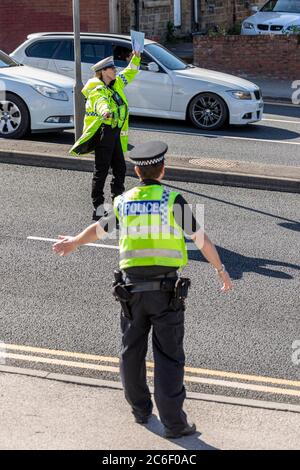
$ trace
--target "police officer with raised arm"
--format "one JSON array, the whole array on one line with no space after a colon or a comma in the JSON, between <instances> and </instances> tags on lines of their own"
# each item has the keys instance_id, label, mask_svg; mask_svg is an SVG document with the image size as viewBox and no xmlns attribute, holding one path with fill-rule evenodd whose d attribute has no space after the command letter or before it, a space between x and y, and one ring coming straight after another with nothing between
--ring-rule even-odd
<instances>
[{"instance_id":1,"label":"police officer with raised arm","mask_svg":"<svg viewBox=\"0 0 300 470\"><path fill-rule=\"evenodd\" d=\"M120 228L119 250L120 254L120 271L115 272L114 294L121 303L122 309L121 317L122 345L120 368L125 395L137 423L142 424L147 423L153 408L150 392L146 380L146 358L149 332L152 326L154 365L154 396L161 420L165 428L165 438L176 438L196 433L196 425L188 423L183 404L186 395L183 382L185 358L183 347L185 301L190 281L178 274L188 262L185 235L190 236L205 257L213 266L223 285L221 291L226 292L232 288L231 280L219 257L215 247L200 227L185 199L177 192L169 190L161 184L164 173L164 157L167 151L167 145L162 142L148 142L135 147L130 153L131 160L135 163L135 171L140 180L138 185L116 198L114 202L114 212L89 227L75 237L61 236L59 241L53 245L53 251L62 256L69 254L81 245L101 239L107 232L111 232L118 221ZM185 226L185 220L190 220L190 226Z\"/></svg>"}]
</instances>

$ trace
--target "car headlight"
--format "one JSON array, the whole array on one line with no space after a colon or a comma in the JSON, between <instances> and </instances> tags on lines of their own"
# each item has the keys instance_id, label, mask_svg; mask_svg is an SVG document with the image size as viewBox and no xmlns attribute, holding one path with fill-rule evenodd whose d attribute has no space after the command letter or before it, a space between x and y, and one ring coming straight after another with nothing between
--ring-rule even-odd
<instances>
[{"instance_id":1,"label":"car headlight","mask_svg":"<svg viewBox=\"0 0 300 470\"><path fill-rule=\"evenodd\" d=\"M249 22L244 22L243 24L243 28L246 29L254 29L254 24L253 24Z\"/></svg>"},{"instance_id":2,"label":"car headlight","mask_svg":"<svg viewBox=\"0 0 300 470\"><path fill-rule=\"evenodd\" d=\"M64 101L68 101L69 99L67 93L63 90L55 87L39 85L33 85L33 87L37 92L46 97L52 99Z\"/></svg>"},{"instance_id":3,"label":"car headlight","mask_svg":"<svg viewBox=\"0 0 300 470\"><path fill-rule=\"evenodd\" d=\"M252 98L251 93L246 91L238 90L232 90L227 92L231 94L232 98L233 97L240 100L251 100Z\"/></svg>"},{"instance_id":4,"label":"car headlight","mask_svg":"<svg viewBox=\"0 0 300 470\"><path fill-rule=\"evenodd\" d=\"M300 25L291 25L287 27L286 26L285 31L292 32L296 34L300 33Z\"/></svg>"}]
</instances>

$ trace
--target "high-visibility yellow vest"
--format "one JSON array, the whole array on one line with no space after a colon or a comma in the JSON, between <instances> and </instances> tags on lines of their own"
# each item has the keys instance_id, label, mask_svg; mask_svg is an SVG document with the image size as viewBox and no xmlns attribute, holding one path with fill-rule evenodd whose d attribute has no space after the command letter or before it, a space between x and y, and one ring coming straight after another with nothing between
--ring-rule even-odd
<instances>
[{"instance_id":1,"label":"high-visibility yellow vest","mask_svg":"<svg viewBox=\"0 0 300 470\"><path fill-rule=\"evenodd\" d=\"M145 266L166 266L182 268L186 265L188 260L187 253L187 249L182 228L176 222L173 212L174 202L178 193L167 189L160 185L149 185L136 187L120 196L114 199L114 210L120 224L120 239L119 243L120 253L120 268L124 269L132 267Z\"/></svg>"},{"instance_id":2,"label":"high-visibility yellow vest","mask_svg":"<svg viewBox=\"0 0 300 470\"><path fill-rule=\"evenodd\" d=\"M87 100L86 105L86 111L84 121L83 133L70 150L70 155L83 155L95 149L88 144L103 123L114 127L118 126L121 130L121 143L124 154L128 148L128 131L129 123L128 102L123 90L125 86L131 82L137 74L139 70L140 58L134 55L128 66L118 74L112 87L106 86L104 82L95 77L89 80L83 89L82 92ZM118 106L113 96L116 91L120 97L124 104ZM104 119L103 116L106 112L111 114L110 119Z\"/></svg>"}]
</instances>

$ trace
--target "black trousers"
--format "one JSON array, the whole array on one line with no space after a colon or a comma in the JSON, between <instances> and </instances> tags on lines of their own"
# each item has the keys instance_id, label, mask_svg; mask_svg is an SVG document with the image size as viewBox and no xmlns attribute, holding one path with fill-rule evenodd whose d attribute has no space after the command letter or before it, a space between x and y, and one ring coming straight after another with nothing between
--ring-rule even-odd
<instances>
[{"instance_id":1,"label":"black trousers","mask_svg":"<svg viewBox=\"0 0 300 470\"><path fill-rule=\"evenodd\" d=\"M111 191L112 199L118 195L122 194L125 189L124 184L126 172L126 165L120 139L120 133L121 129L117 127L113 129L111 126L103 126L103 130L98 135L95 144L95 164L92 182L92 192L91 194L94 207L96 208L104 203L104 186L110 168L112 168L113 177L111 183Z\"/></svg>"},{"instance_id":2,"label":"black trousers","mask_svg":"<svg viewBox=\"0 0 300 470\"><path fill-rule=\"evenodd\" d=\"M146 382L146 367L145 360L147 352L148 338L151 327L152 331L154 362L154 395L161 421L166 427L175 431L180 431L187 425L187 419L183 409L183 403L186 395L183 383L185 358L183 347L184 327L184 308L176 310L170 306L171 293L167 292L156 291L152 292L135 293L130 301L132 319L130 320L121 313L122 347L120 362L120 371L126 399L132 408L133 414L138 415L149 414L152 410L152 405L150 392Z\"/></svg>"}]
</instances>

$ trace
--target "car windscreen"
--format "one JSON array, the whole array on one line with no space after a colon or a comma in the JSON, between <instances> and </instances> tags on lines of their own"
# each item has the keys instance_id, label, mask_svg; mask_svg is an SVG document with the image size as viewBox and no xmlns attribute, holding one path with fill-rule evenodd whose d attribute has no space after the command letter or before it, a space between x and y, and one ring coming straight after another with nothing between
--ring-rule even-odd
<instances>
[{"instance_id":1,"label":"car windscreen","mask_svg":"<svg viewBox=\"0 0 300 470\"><path fill-rule=\"evenodd\" d=\"M186 68L187 68L187 64L173 54L165 48L163 46L156 44L149 44L145 46L145 50L158 60L159 62L170 70L182 70Z\"/></svg>"},{"instance_id":2,"label":"car windscreen","mask_svg":"<svg viewBox=\"0 0 300 470\"><path fill-rule=\"evenodd\" d=\"M269 0L260 10L260 11L265 12L276 12L295 13L300 13L300 0Z\"/></svg>"},{"instance_id":3,"label":"car windscreen","mask_svg":"<svg viewBox=\"0 0 300 470\"><path fill-rule=\"evenodd\" d=\"M0 52L0 68L10 67L14 66L18 66L19 64L19 63L15 61L10 57L6 54L1 51Z\"/></svg>"}]
</instances>

